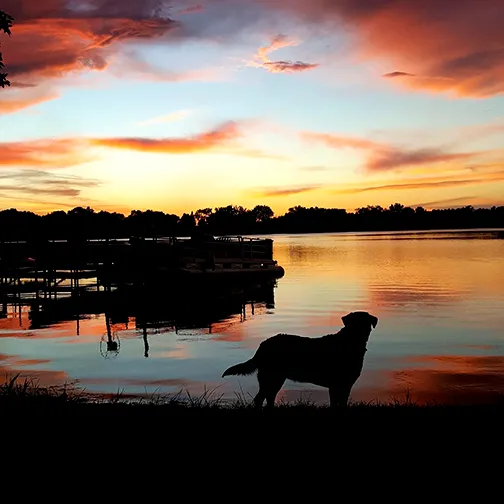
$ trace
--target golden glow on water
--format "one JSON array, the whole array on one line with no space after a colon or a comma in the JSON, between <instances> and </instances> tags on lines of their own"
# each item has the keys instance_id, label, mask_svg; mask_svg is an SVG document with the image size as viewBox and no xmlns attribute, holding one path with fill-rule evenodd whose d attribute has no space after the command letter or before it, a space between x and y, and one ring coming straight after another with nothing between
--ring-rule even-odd
<instances>
[{"instance_id":1,"label":"golden glow on water","mask_svg":"<svg viewBox=\"0 0 504 504\"><path fill-rule=\"evenodd\" d=\"M254 394L257 388L255 377L220 378L223 370L230 365L249 358L263 339L280 332L317 336L337 331L341 326L341 316L351 311L365 310L379 316L379 324L371 336L363 373L353 389L352 398L367 400L409 396L420 401L487 400L496 391L504 392L504 333L502 326L504 307L504 243L502 232L455 232L451 233L417 233L333 235L328 234L275 236L275 257L287 272L274 290L274 309L260 302L212 323L208 327L183 331L167 326L147 329L148 357L144 357L145 341L133 318L126 323L112 324L112 331L121 339L120 352L116 355L101 355L100 344L107 332L103 315L88 317L79 321L63 321L42 329L31 329L27 312L0 319L0 370L2 374L19 372L39 375L45 384L76 379L88 390L110 392L124 389L126 393L175 392L185 387L196 393L215 386L231 398L239 389ZM313 400L327 402L326 390L304 384L287 383L281 396L292 399L308 393Z\"/></svg>"}]
</instances>

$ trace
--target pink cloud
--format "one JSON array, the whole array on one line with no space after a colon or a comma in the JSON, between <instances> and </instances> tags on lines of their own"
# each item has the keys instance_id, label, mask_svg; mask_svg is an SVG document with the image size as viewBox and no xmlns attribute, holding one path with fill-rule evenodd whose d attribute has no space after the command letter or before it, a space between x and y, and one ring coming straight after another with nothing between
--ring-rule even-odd
<instances>
[{"instance_id":1,"label":"pink cloud","mask_svg":"<svg viewBox=\"0 0 504 504\"><path fill-rule=\"evenodd\" d=\"M25 90L27 94L20 94L1 102L0 109L3 113L11 113L35 104L55 98L55 91L35 96L29 89L43 83L48 88L53 80L76 72L89 71L100 71L106 69L115 55L124 51L124 43L153 41L177 30L179 24L167 16L158 7L163 3L156 0L89 0L82 5L64 0L5 0L1 7L15 18L11 36L2 41L6 70L11 81L20 93ZM174 73L170 75L163 75L164 79L178 81L193 77Z\"/></svg>"},{"instance_id":2,"label":"pink cloud","mask_svg":"<svg viewBox=\"0 0 504 504\"><path fill-rule=\"evenodd\" d=\"M363 138L345 136L326 133L308 132L303 132L301 135L303 139L309 142L321 143L331 148L338 149L349 148L364 151L367 157L365 168L369 171L382 171L395 170L411 166L434 164L450 161L466 159L482 154L478 152L472 152L456 153L446 152L440 148L407 148L397 147L373 141Z\"/></svg>"},{"instance_id":3,"label":"pink cloud","mask_svg":"<svg viewBox=\"0 0 504 504\"><path fill-rule=\"evenodd\" d=\"M274 6L297 16L297 20L305 24L331 26L335 29L341 28L353 34L356 46L356 57L377 61L394 68L401 68L401 72L391 72L394 81L400 85L437 92L450 92L462 96L484 97L504 93L504 8L499 0L466 0L458 2L451 0L313 0L295 0ZM265 0L263 5L271 5Z\"/></svg>"},{"instance_id":4,"label":"pink cloud","mask_svg":"<svg viewBox=\"0 0 504 504\"><path fill-rule=\"evenodd\" d=\"M313 69L319 66L318 64L307 63L300 61L281 60L273 61L269 59L269 54L282 48L298 45L298 42L285 36L286 35L279 34L272 39L270 44L259 49L253 60L249 65L259 68L263 68L272 73L290 73L301 72Z\"/></svg>"}]
</instances>

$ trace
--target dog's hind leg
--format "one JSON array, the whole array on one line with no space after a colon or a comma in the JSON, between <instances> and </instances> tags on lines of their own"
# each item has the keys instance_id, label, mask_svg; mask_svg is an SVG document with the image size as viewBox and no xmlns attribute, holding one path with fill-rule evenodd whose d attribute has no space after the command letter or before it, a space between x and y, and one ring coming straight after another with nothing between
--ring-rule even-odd
<instances>
[{"instance_id":1,"label":"dog's hind leg","mask_svg":"<svg viewBox=\"0 0 504 504\"><path fill-rule=\"evenodd\" d=\"M276 396L282 387L285 381L285 377L277 374L266 372L262 372L258 371L258 379L260 388L255 400L256 407L261 407L265 398L268 409L272 409L274 406Z\"/></svg>"}]
</instances>

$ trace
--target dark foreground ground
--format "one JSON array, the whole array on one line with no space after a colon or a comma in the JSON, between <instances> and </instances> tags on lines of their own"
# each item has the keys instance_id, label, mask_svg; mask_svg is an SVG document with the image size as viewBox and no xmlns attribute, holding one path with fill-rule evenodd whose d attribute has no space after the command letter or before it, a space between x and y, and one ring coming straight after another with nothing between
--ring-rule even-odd
<instances>
[{"instance_id":1,"label":"dark foreground ground","mask_svg":"<svg viewBox=\"0 0 504 504\"><path fill-rule=\"evenodd\" d=\"M348 434L355 433L358 438L382 438L386 432L392 443L402 433L406 433L410 441L428 431L430 435L457 436L463 439L495 433L499 438L504 436L504 397L497 396L492 404L419 405L407 400L388 403L352 403L345 409L334 411L326 406L317 406L309 402L280 403L272 411L254 409L248 397L238 397L233 401L225 401L211 393L196 397L183 392L170 397L152 396L140 399L134 399L123 396L92 396L73 387L38 387L35 382L15 377L0 387L0 408L3 420L12 425L20 424L29 419L32 425L57 425L62 431L84 419L90 425L96 421L115 429L128 425L147 425L162 424L168 436L188 432L193 438L203 434L240 432L243 437L263 429L271 435L277 435L278 439L292 435L300 439L309 439L319 436L349 441Z\"/></svg>"},{"instance_id":2,"label":"dark foreground ground","mask_svg":"<svg viewBox=\"0 0 504 504\"><path fill-rule=\"evenodd\" d=\"M68 495L69 481L77 485L70 495L78 498L85 489L97 497L109 493L116 501L121 497L146 499L149 494L160 500L182 495L191 498L227 497L239 503L255 499L320 502L329 498L337 500L351 494L361 499L374 498L383 493L389 497L415 496L422 490L441 499L453 499L457 493L466 496L469 486L476 487L477 498L501 492L500 462L504 436L504 400L487 405L420 406L409 403L395 403L379 405L353 404L341 412L305 403L279 405L272 411L255 411L246 400L239 398L234 403L225 403L210 395L194 398L185 394L169 399L151 397L138 403L121 397L104 398L90 397L76 390L47 389L14 380L0 387L0 429L6 488L17 488L18 493L43 488ZM43 480L42 487L35 485L34 475ZM22 486L15 478L24 473ZM476 472L484 483L476 483Z\"/></svg>"}]
</instances>

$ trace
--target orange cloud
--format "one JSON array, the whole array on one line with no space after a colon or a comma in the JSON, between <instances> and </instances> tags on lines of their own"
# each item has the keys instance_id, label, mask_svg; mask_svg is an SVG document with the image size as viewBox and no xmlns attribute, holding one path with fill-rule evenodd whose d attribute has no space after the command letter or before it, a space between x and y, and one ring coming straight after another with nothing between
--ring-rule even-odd
<instances>
[{"instance_id":1,"label":"orange cloud","mask_svg":"<svg viewBox=\"0 0 504 504\"><path fill-rule=\"evenodd\" d=\"M465 0L454 5L453 0L361 0L357 1L341 0L296 0L280 4L278 8L294 13L301 22L328 25L352 32L357 54L362 59L377 60L396 68L401 68L402 72L391 72L395 82L413 88L425 89L436 92L450 92L462 96L484 97L504 93L504 9L498 0Z\"/></svg>"},{"instance_id":2,"label":"orange cloud","mask_svg":"<svg viewBox=\"0 0 504 504\"><path fill-rule=\"evenodd\" d=\"M231 121L223 124L213 130L184 138L162 138L158 139L137 137L95 138L42 139L16 142L8 142L0 143L0 149L2 153L0 160L0 166L29 166L35 168L58 168L70 166L90 161L95 158L88 155L88 149L94 147L102 147L158 153L177 154L183 154L215 150L222 147L224 154L228 148L231 153L236 152L255 157L259 157L262 153L255 151L240 150L240 146L233 143L241 134L237 123ZM61 185L75 182L72 180L60 179L49 182L54 185ZM80 181L81 185L90 181ZM6 178L0 175L0 179Z\"/></svg>"},{"instance_id":3,"label":"orange cloud","mask_svg":"<svg viewBox=\"0 0 504 504\"><path fill-rule=\"evenodd\" d=\"M267 46L260 48L250 65L259 68L263 68L272 73L289 73L300 72L313 69L319 66L318 64L312 64L299 61L291 61L287 60L271 61L268 56L270 52L286 47L299 45L297 41L290 39L285 35L279 34L272 39L271 43Z\"/></svg>"},{"instance_id":4,"label":"orange cloud","mask_svg":"<svg viewBox=\"0 0 504 504\"><path fill-rule=\"evenodd\" d=\"M179 154L191 153L211 150L222 145L226 145L234 140L239 136L239 132L237 124L233 122L229 122L222 125L214 130L187 138L163 138L159 139L143 138L99 138L91 139L90 142L97 146L140 151L145 152Z\"/></svg>"},{"instance_id":5,"label":"orange cloud","mask_svg":"<svg viewBox=\"0 0 504 504\"><path fill-rule=\"evenodd\" d=\"M0 114L10 114L57 98L58 94L53 91L48 91L44 93L33 93L31 92L20 94L16 91L13 92L5 91L5 99L0 100ZM17 87L23 89L32 87L29 85L18 86Z\"/></svg>"},{"instance_id":6,"label":"orange cloud","mask_svg":"<svg viewBox=\"0 0 504 504\"><path fill-rule=\"evenodd\" d=\"M0 157L0 166L29 166L52 167L64 167L82 163L90 160L82 152L82 141L75 139L43 139L38 140L19 142L8 142L0 143L0 149L2 153Z\"/></svg>"}]
</instances>

